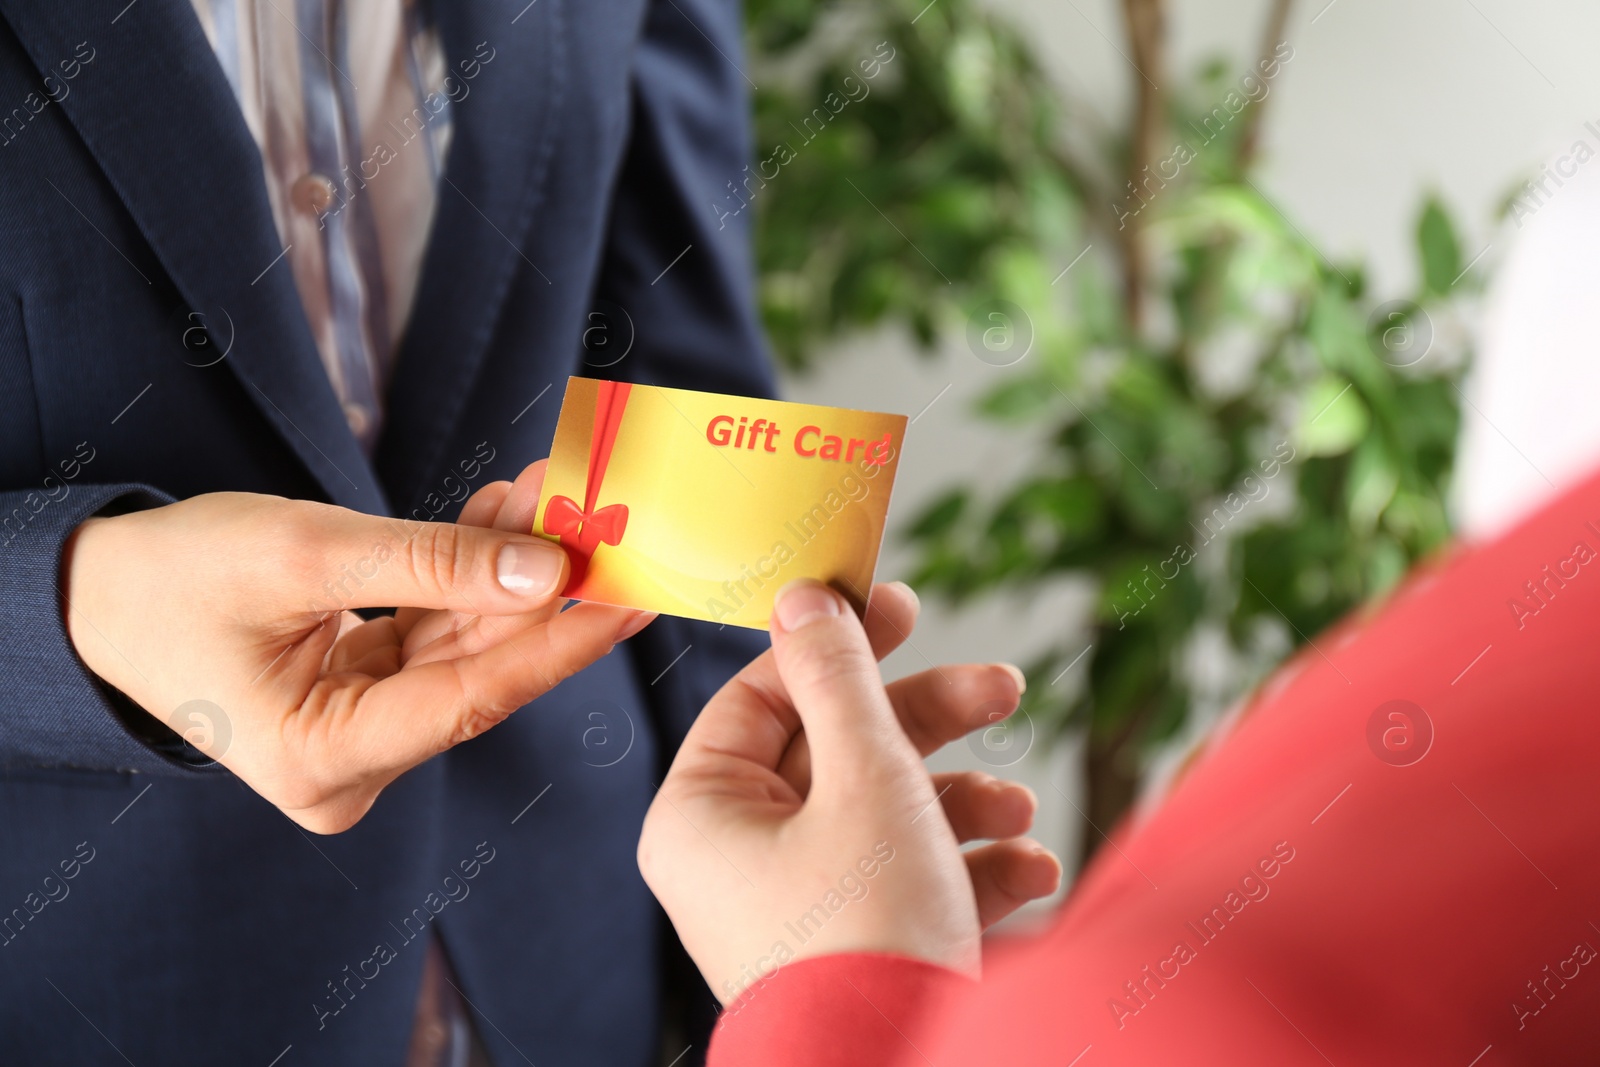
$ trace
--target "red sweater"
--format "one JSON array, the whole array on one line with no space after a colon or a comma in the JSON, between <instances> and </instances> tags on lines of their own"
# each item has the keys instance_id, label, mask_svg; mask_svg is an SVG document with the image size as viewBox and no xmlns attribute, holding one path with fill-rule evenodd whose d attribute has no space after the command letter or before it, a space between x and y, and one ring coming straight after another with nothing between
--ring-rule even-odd
<instances>
[{"instance_id":1,"label":"red sweater","mask_svg":"<svg viewBox=\"0 0 1600 1067\"><path fill-rule=\"evenodd\" d=\"M1304 1064L1488 1067L1600 1063L1600 587L1600 475L1594 476L1498 541L1457 552L1414 576L1382 604L1326 633L1278 672L1188 769L1154 813L1123 825L1084 876L1045 937L990 953L981 985L925 964L885 956L838 956L790 964L726 1011L711 1046L711 1066L921 1065Z\"/></svg>"}]
</instances>

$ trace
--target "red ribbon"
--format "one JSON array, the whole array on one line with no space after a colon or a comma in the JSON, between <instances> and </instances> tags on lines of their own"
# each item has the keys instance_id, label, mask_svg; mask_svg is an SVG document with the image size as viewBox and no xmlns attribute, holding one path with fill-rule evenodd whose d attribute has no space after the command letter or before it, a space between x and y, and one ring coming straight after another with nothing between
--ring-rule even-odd
<instances>
[{"instance_id":1,"label":"red ribbon","mask_svg":"<svg viewBox=\"0 0 1600 1067\"><path fill-rule=\"evenodd\" d=\"M576 536L576 543L582 545L587 552L602 543L618 545L625 531L628 507L620 504L610 505L588 514L568 497L555 496L547 509L545 525L547 530L566 539Z\"/></svg>"},{"instance_id":2,"label":"red ribbon","mask_svg":"<svg viewBox=\"0 0 1600 1067\"><path fill-rule=\"evenodd\" d=\"M618 432L631 386L627 383L600 381L598 386L584 502L582 508L571 498L558 495L552 498L546 508L544 526L546 531L557 535L571 556L571 572L567 588L575 588L584 580L591 556L602 543L614 546L620 543L626 528L629 509L622 503L596 509L596 504Z\"/></svg>"}]
</instances>

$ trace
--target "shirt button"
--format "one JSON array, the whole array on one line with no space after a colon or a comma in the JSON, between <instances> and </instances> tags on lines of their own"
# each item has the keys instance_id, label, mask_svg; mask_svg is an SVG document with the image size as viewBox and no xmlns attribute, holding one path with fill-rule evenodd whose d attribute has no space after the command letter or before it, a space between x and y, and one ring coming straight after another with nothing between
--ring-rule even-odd
<instances>
[{"instance_id":1,"label":"shirt button","mask_svg":"<svg viewBox=\"0 0 1600 1067\"><path fill-rule=\"evenodd\" d=\"M342 405L344 415L353 434L358 438L363 437L372 425L372 414L366 406L355 402L347 402Z\"/></svg>"},{"instance_id":2,"label":"shirt button","mask_svg":"<svg viewBox=\"0 0 1600 1067\"><path fill-rule=\"evenodd\" d=\"M291 188L291 200L295 207L301 211L312 214L321 215L333 204L336 192L333 182L325 176L313 173L305 175L295 181Z\"/></svg>"}]
</instances>

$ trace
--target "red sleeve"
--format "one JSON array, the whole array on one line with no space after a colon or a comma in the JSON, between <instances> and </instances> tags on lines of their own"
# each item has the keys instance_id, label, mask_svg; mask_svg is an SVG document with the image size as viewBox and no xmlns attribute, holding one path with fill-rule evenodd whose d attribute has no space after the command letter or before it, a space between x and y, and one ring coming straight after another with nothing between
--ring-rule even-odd
<instances>
[{"instance_id":1,"label":"red sleeve","mask_svg":"<svg viewBox=\"0 0 1600 1067\"><path fill-rule=\"evenodd\" d=\"M1050 934L1015 948L988 947L982 986L909 960L847 955L789 965L733 1005L712 1047L711 1065L1105 1067L1359 1064L1374 1067L1594 1064L1600 1029L1600 783L1600 653L1600 472L1588 481L1497 542L1463 549L1417 574L1385 600L1322 635L1274 678L1153 810L1121 827L1070 897Z\"/></svg>"},{"instance_id":2,"label":"red sleeve","mask_svg":"<svg viewBox=\"0 0 1600 1067\"><path fill-rule=\"evenodd\" d=\"M857 1067L865 1063L883 1066L921 1060L916 1044L928 1018L940 999L974 985L958 973L917 960L883 954L849 954L813 958L792 963L758 981L724 1011L713 1034L706 1067Z\"/></svg>"}]
</instances>

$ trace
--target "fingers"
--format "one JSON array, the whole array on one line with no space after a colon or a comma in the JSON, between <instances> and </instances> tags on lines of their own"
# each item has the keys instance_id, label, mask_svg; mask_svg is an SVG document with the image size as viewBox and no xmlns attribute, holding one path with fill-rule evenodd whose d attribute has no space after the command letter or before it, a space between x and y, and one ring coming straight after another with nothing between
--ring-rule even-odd
<instances>
[{"instance_id":1,"label":"fingers","mask_svg":"<svg viewBox=\"0 0 1600 1067\"><path fill-rule=\"evenodd\" d=\"M464 617L441 612L434 614L447 618L467 618L466 624L444 628L425 644L418 640L433 628L431 618L416 626L407 638L401 654L401 662L407 666L479 654L505 642L519 640L524 633L547 624L561 614L552 608L515 617ZM656 617L656 613L619 608L615 610L631 613L638 624L638 629L625 629L624 638L636 633Z\"/></svg>"},{"instance_id":2,"label":"fingers","mask_svg":"<svg viewBox=\"0 0 1600 1067\"><path fill-rule=\"evenodd\" d=\"M326 658L325 670L329 673L353 671L383 678L400 668L399 641L394 618L384 616L361 623L341 635L330 650Z\"/></svg>"},{"instance_id":3,"label":"fingers","mask_svg":"<svg viewBox=\"0 0 1600 1067\"><path fill-rule=\"evenodd\" d=\"M1009 915L1028 902L1048 896L1055 891L1060 882L1062 869L1056 857L1036 842L1026 839L1003 841L966 852L964 856L975 893L981 925L986 928Z\"/></svg>"},{"instance_id":4,"label":"fingers","mask_svg":"<svg viewBox=\"0 0 1600 1067\"><path fill-rule=\"evenodd\" d=\"M1026 686L1022 672L1009 664L945 666L913 675L888 685L888 692L900 723L920 754L926 756L976 729L994 725L1016 710Z\"/></svg>"},{"instance_id":5,"label":"fingers","mask_svg":"<svg viewBox=\"0 0 1600 1067\"><path fill-rule=\"evenodd\" d=\"M459 525L492 527L496 516L513 487L513 482L501 480L484 485L470 497L456 520ZM402 607L395 612L396 630L399 637L404 640L419 620L428 613L428 608Z\"/></svg>"},{"instance_id":6,"label":"fingers","mask_svg":"<svg viewBox=\"0 0 1600 1067\"><path fill-rule=\"evenodd\" d=\"M352 765L402 771L485 731L604 655L652 617L629 609L580 602L542 625L525 628L476 655L412 665L372 686L359 696L364 710L369 704L372 712L351 717L360 724L348 750Z\"/></svg>"},{"instance_id":7,"label":"fingers","mask_svg":"<svg viewBox=\"0 0 1600 1067\"><path fill-rule=\"evenodd\" d=\"M873 586L863 626L875 658L881 660L898 648L909 636L920 614L920 602L914 591L903 582L893 582ZM770 650L745 666L738 674L742 681L776 697L781 697L782 687L773 655Z\"/></svg>"},{"instance_id":8,"label":"fingers","mask_svg":"<svg viewBox=\"0 0 1600 1067\"><path fill-rule=\"evenodd\" d=\"M547 466L547 460L541 460L523 469L514 482L498 482L480 489L469 502L458 521L462 525L476 525L525 534L531 529ZM434 612L406 607L397 612L404 644L402 658L406 662L423 650L432 648L440 638L459 631L476 617L471 613ZM533 615L541 620L555 613L557 600L531 610ZM489 638L477 641L478 650L487 645Z\"/></svg>"},{"instance_id":9,"label":"fingers","mask_svg":"<svg viewBox=\"0 0 1600 1067\"><path fill-rule=\"evenodd\" d=\"M507 531L526 533L534 529L548 462L542 459L526 467L518 476L494 517L492 524L494 528Z\"/></svg>"},{"instance_id":10,"label":"fingers","mask_svg":"<svg viewBox=\"0 0 1600 1067\"><path fill-rule=\"evenodd\" d=\"M898 720L919 754L925 756L977 729L994 726L1017 709L1024 684L1020 670L1008 664L947 665L902 679L886 687ZM810 786L810 753L804 733L795 734L779 765L778 771L803 797Z\"/></svg>"},{"instance_id":11,"label":"fingers","mask_svg":"<svg viewBox=\"0 0 1600 1067\"><path fill-rule=\"evenodd\" d=\"M1037 809L1037 799L1031 790L1019 783L1003 781L981 772L954 772L934 775L933 784L947 819L959 842L963 844L975 840L998 840L1019 837L1030 829Z\"/></svg>"},{"instance_id":12,"label":"fingers","mask_svg":"<svg viewBox=\"0 0 1600 1067\"><path fill-rule=\"evenodd\" d=\"M770 649L745 666L702 711L680 750L679 761L692 762L699 755L734 754L763 767L777 769L804 796L810 781L810 752L797 715L779 674L774 651ZM882 658L903 642L915 624L920 608L915 592L899 582L876 585L872 589L864 627L874 656Z\"/></svg>"},{"instance_id":13,"label":"fingers","mask_svg":"<svg viewBox=\"0 0 1600 1067\"><path fill-rule=\"evenodd\" d=\"M329 507L307 508L299 512L300 529L285 532L311 549L310 581L319 584L335 576L343 607L404 607L441 608L481 615L510 615L523 613L552 602L567 579L567 555L557 544L539 537L451 523L404 522Z\"/></svg>"},{"instance_id":14,"label":"fingers","mask_svg":"<svg viewBox=\"0 0 1600 1067\"><path fill-rule=\"evenodd\" d=\"M486 527L493 526L495 518L513 487L513 483L505 480L499 480L483 486L470 497L455 521L461 525Z\"/></svg>"},{"instance_id":15,"label":"fingers","mask_svg":"<svg viewBox=\"0 0 1600 1067\"><path fill-rule=\"evenodd\" d=\"M920 614L920 600L910 586L898 581L875 585L871 590L863 624L876 659L882 660L907 640Z\"/></svg>"},{"instance_id":16,"label":"fingers","mask_svg":"<svg viewBox=\"0 0 1600 1067\"><path fill-rule=\"evenodd\" d=\"M881 679L874 652L862 625L839 594L815 581L792 582L779 592L772 617L773 654L782 685L806 732L812 767L813 792L828 792L831 785L859 785L884 773L897 774L912 766L921 774L921 764L897 722Z\"/></svg>"}]
</instances>

